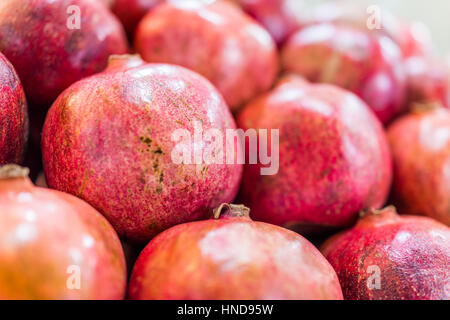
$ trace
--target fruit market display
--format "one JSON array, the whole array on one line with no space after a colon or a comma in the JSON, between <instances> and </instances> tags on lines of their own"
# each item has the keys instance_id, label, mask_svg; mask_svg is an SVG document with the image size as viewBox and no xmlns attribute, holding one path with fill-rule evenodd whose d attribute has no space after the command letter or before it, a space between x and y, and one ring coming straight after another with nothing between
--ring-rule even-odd
<instances>
[{"instance_id":1,"label":"fruit market display","mask_svg":"<svg viewBox=\"0 0 450 320\"><path fill-rule=\"evenodd\" d=\"M314 3L306 0L0 0L0 300L362 300L450 300L450 63L436 50L428 27L419 21L407 21L382 8L382 20L372 8L335 1Z\"/></svg>"}]
</instances>

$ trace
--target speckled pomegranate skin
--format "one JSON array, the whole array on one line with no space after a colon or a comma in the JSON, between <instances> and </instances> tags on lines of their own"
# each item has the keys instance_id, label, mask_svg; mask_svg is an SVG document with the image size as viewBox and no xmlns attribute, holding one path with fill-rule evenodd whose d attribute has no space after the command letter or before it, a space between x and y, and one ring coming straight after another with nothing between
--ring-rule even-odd
<instances>
[{"instance_id":1,"label":"speckled pomegranate skin","mask_svg":"<svg viewBox=\"0 0 450 320\"><path fill-rule=\"evenodd\" d=\"M119 18L128 34L132 37L138 23L145 15L149 11L154 8L159 4L166 2L166 0L115 0L113 4L112 9L113 13Z\"/></svg>"},{"instance_id":2,"label":"speckled pomegranate skin","mask_svg":"<svg viewBox=\"0 0 450 320\"><path fill-rule=\"evenodd\" d=\"M7 59L0 52L0 165L7 163L19 163L23 160L28 134L28 121L27 104L24 91L20 81L13 67Z\"/></svg>"},{"instance_id":3,"label":"speckled pomegranate skin","mask_svg":"<svg viewBox=\"0 0 450 320\"><path fill-rule=\"evenodd\" d=\"M127 65L127 57L116 57L107 71L76 83L65 91L50 109L44 126L42 144L44 167L48 185L53 188L73 194L85 200L105 215L120 235L137 242L145 242L160 232L174 225L200 218L221 202L233 200L238 190L243 165L225 164L177 164L172 161L172 152L177 144L171 137L175 130L185 129L193 136L195 122L201 122L203 130L216 129L225 135L225 130L235 128L235 123L223 99L214 87L200 75L178 66L160 64L120 67L120 59ZM131 63L144 63L136 57L131 57ZM203 152L210 144L206 143L200 147Z\"/></svg>"},{"instance_id":4,"label":"speckled pomegranate skin","mask_svg":"<svg viewBox=\"0 0 450 320\"><path fill-rule=\"evenodd\" d=\"M352 91L362 98L374 111L378 117L385 125L404 110L405 88L405 76L400 49L391 39L385 36L374 34L352 27L328 24L318 24L303 29L293 34L282 49L282 66L285 71L297 73L314 82L331 83Z\"/></svg>"},{"instance_id":5,"label":"speckled pomegranate skin","mask_svg":"<svg viewBox=\"0 0 450 320\"><path fill-rule=\"evenodd\" d=\"M421 214L429 216L450 226L450 111L444 107L431 110L417 110L410 114L400 118L389 127L388 136L394 159L394 173L393 196L400 213Z\"/></svg>"},{"instance_id":6,"label":"speckled pomegranate skin","mask_svg":"<svg viewBox=\"0 0 450 320\"><path fill-rule=\"evenodd\" d=\"M326 260L314 246L301 236L291 231L272 225L260 222L255 222L244 216L225 215L217 219L182 224L165 231L150 242L140 255L133 270L129 286L129 299L203 299L208 300L237 299L253 300L268 299L317 299L338 300L342 299L342 293L336 274Z\"/></svg>"},{"instance_id":7,"label":"speckled pomegranate skin","mask_svg":"<svg viewBox=\"0 0 450 320\"><path fill-rule=\"evenodd\" d=\"M383 210L372 212L360 219L355 227L331 237L322 247L322 251L337 272L342 288L345 299L354 300L423 300L450 299L450 229L444 225L430 218L406 215L402 216L397 215L394 207L389 207ZM378 287L374 277L379 270L380 281Z\"/></svg>"},{"instance_id":8,"label":"speckled pomegranate skin","mask_svg":"<svg viewBox=\"0 0 450 320\"><path fill-rule=\"evenodd\" d=\"M123 253L118 236L106 219L93 208L78 198L53 190L34 187L28 178L0 179L0 299L42 299L124 299L126 285L126 267ZM69 285L76 285L76 280L70 276L80 274L80 285L79 290Z\"/></svg>"},{"instance_id":9,"label":"speckled pomegranate skin","mask_svg":"<svg viewBox=\"0 0 450 320\"><path fill-rule=\"evenodd\" d=\"M386 137L381 124L366 104L353 94L337 87L323 84L309 84L303 80L293 76L285 79L272 91L257 98L244 108L237 118L238 126L245 130L249 128L264 129L279 129L279 172L275 175L260 175L260 168L265 165L245 165L243 180L239 199L252 209L251 215L253 219L288 227L296 227L310 225L318 227L318 231L326 227L342 227L352 223L361 209L373 207L378 208L384 204L390 187L392 174L391 159Z\"/></svg>"},{"instance_id":10,"label":"speckled pomegranate skin","mask_svg":"<svg viewBox=\"0 0 450 320\"><path fill-rule=\"evenodd\" d=\"M219 90L232 110L236 109L256 95L269 89L275 80L278 70L278 59L276 47L268 32L234 5L220 1L207 4L203 4L196 1L186 1L173 4L164 4L147 14L140 23L136 31L135 42L135 49L147 61L177 64L188 68L201 74L211 81Z\"/></svg>"},{"instance_id":11,"label":"speckled pomegranate skin","mask_svg":"<svg viewBox=\"0 0 450 320\"><path fill-rule=\"evenodd\" d=\"M18 73L25 89L30 105L49 107L63 90L76 81L104 69L109 55L126 53L128 49L124 31L118 20L109 11L104 5L96 0L1 0L0 5L0 51L11 61ZM67 12L72 4L80 9L81 22L80 29L72 29L75 15L74 11Z\"/></svg>"},{"instance_id":12,"label":"speckled pomegranate skin","mask_svg":"<svg viewBox=\"0 0 450 320\"><path fill-rule=\"evenodd\" d=\"M276 43L280 45L297 29L303 27L302 23L304 20L303 16L305 11L305 5L303 0L235 0L242 8L247 13L264 26L272 36Z\"/></svg>"}]
</instances>

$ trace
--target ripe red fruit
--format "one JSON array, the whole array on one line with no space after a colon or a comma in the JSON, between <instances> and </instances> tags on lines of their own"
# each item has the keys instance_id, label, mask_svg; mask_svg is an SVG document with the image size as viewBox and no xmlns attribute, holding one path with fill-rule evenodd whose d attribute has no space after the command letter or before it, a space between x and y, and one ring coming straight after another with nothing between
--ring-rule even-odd
<instances>
[{"instance_id":1,"label":"ripe red fruit","mask_svg":"<svg viewBox=\"0 0 450 320\"><path fill-rule=\"evenodd\" d=\"M328 24L318 24L303 29L293 34L284 46L282 53L282 65L284 70L300 74L312 82L330 83L352 91L362 98L374 111L383 123L387 123L404 110L405 86L405 76L402 61L402 55L397 45L388 37L377 34L372 34L358 28Z\"/></svg>"},{"instance_id":2,"label":"ripe red fruit","mask_svg":"<svg viewBox=\"0 0 450 320\"><path fill-rule=\"evenodd\" d=\"M113 229L103 216L86 203L70 195L53 190L35 187L27 177L27 170L13 165L7 165L0 168L0 287L0 299L122 299L125 293L126 283L126 269L124 257L119 239Z\"/></svg>"},{"instance_id":3,"label":"ripe red fruit","mask_svg":"<svg viewBox=\"0 0 450 320\"><path fill-rule=\"evenodd\" d=\"M342 288L345 299L417 300L436 299L450 299L450 229L444 225L425 217L409 216L398 216L394 207L389 207L380 211L367 212L358 222L356 226L332 237L323 246L322 251L337 272Z\"/></svg>"},{"instance_id":4,"label":"ripe red fruit","mask_svg":"<svg viewBox=\"0 0 450 320\"><path fill-rule=\"evenodd\" d=\"M114 0L112 7L113 12L119 19L122 23L129 36L132 37L138 23L145 15L149 11L158 5L158 4L166 2L166 0Z\"/></svg>"},{"instance_id":5,"label":"ripe red fruit","mask_svg":"<svg viewBox=\"0 0 450 320\"><path fill-rule=\"evenodd\" d=\"M254 96L269 89L275 80L278 70L278 60L276 47L268 32L234 5L221 1L205 4L195 1L187 1L161 5L146 15L140 23L136 31L135 44L136 51L147 61L177 64L188 68L201 74L211 81L223 95L231 109L235 110Z\"/></svg>"},{"instance_id":6,"label":"ripe red fruit","mask_svg":"<svg viewBox=\"0 0 450 320\"><path fill-rule=\"evenodd\" d=\"M430 105L430 110L426 110L427 106L423 106L424 110L416 110L394 122L388 130L388 135L394 160L394 177L393 194L395 202L401 213L418 214L427 215L450 226L450 110L442 108L433 109Z\"/></svg>"},{"instance_id":7,"label":"ripe red fruit","mask_svg":"<svg viewBox=\"0 0 450 320\"><path fill-rule=\"evenodd\" d=\"M20 163L23 159L28 133L28 121L27 104L22 85L13 67L5 57L0 52L0 165L7 163Z\"/></svg>"},{"instance_id":8,"label":"ripe red fruit","mask_svg":"<svg viewBox=\"0 0 450 320\"><path fill-rule=\"evenodd\" d=\"M334 86L321 84L309 84L304 80L293 77L285 79L272 91L253 100L237 117L238 126L245 130L250 128L263 129L279 129L279 172L275 175L260 175L261 164L249 164L245 166L241 192L241 200L252 209L252 215L254 219L288 227L312 225L321 229L327 227L342 227L352 223L360 210L373 207L378 208L384 205L390 187L392 171L390 154L385 134L381 124L367 105L353 94ZM277 152L268 145L269 154Z\"/></svg>"},{"instance_id":9,"label":"ripe red fruit","mask_svg":"<svg viewBox=\"0 0 450 320\"><path fill-rule=\"evenodd\" d=\"M326 260L314 246L301 236L291 231L272 225L253 221L249 218L248 209L242 206L224 204L216 210L214 219L178 225L160 234L147 245L136 262L129 284L129 298L134 299L262 299L342 299L342 293L335 273ZM221 214L222 206L228 207L227 211Z\"/></svg>"},{"instance_id":10,"label":"ripe red fruit","mask_svg":"<svg viewBox=\"0 0 450 320\"><path fill-rule=\"evenodd\" d=\"M418 56L411 56L405 60L405 68L407 76L407 107L411 108L417 103L425 104L436 103L441 104L445 106L449 106L449 90L450 86L449 81L450 75L450 71L444 63L430 57Z\"/></svg>"},{"instance_id":11,"label":"ripe red fruit","mask_svg":"<svg viewBox=\"0 0 450 320\"><path fill-rule=\"evenodd\" d=\"M25 89L30 105L48 107L61 92L75 81L105 69L109 55L116 53L127 53L127 45L124 32L119 22L101 2L89 0L1 0L0 5L0 50L11 61L18 73ZM79 28L77 24L78 17L80 22Z\"/></svg>"},{"instance_id":12,"label":"ripe red fruit","mask_svg":"<svg viewBox=\"0 0 450 320\"><path fill-rule=\"evenodd\" d=\"M235 123L223 99L214 87L200 75L178 66L159 64L145 64L137 57L117 56L112 58L110 66L105 72L79 81L66 90L57 100L50 109L44 126L42 144L44 167L48 185L53 188L76 195L87 201L105 215L120 235L135 241L147 241L160 232L174 225L198 219L224 201L232 201L237 193L243 166L211 163L187 164L174 162L173 156L182 142L174 140L175 131L183 130L183 134L194 135L196 124L201 124L203 131L216 130L225 136L226 129L235 129ZM210 146L207 142L195 146L204 156ZM192 145L186 142L183 146L190 149Z\"/></svg>"},{"instance_id":13,"label":"ripe red fruit","mask_svg":"<svg viewBox=\"0 0 450 320\"><path fill-rule=\"evenodd\" d=\"M242 8L242 9L265 27L271 35L277 44L281 44L297 29L303 26L302 22L306 20L305 16L306 7L304 1L300 0L235 0Z\"/></svg>"}]
</instances>

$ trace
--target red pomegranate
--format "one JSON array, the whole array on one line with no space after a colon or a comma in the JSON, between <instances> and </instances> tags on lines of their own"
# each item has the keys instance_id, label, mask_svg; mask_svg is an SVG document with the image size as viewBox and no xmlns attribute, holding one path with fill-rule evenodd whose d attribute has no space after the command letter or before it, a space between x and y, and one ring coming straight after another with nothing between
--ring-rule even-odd
<instances>
[{"instance_id":1,"label":"red pomegranate","mask_svg":"<svg viewBox=\"0 0 450 320\"><path fill-rule=\"evenodd\" d=\"M405 57L416 55L426 55L432 52L433 48L430 29L423 23L418 21L405 21L400 19L384 8L377 6L358 5L353 1L328 1L320 5L314 6L305 12L298 23L303 26L321 23L331 23L344 26L351 26L366 32L387 36L393 40L400 48Z\"/></svg>"},{"instance_id":2,"label":"red pomegranate","mask_svg":"<svg viewBox=\"0 0 450 320\"><path fill-rule=\"evenodd\" d=\"M303 27L303 23L306 19L306 7L303 0L233 0L241 6L244 11L264 26L269 32L277 44L281 45L288 37L292 33L299 28Z\"/></svg>"},{"instance_id":3,"label":"red pomegranate","mask_svg":"<svg viewBox=\"0 0 450 320\"><path fill-rule=\"evenodd\" d=\"M27 177L27 170L14 165L7 165L0 168L0 296L1 300L10 299L122 299L125 293L126 283L126 269L124 257L119 239L113 229L103 216L86 203L70 195L53 190L35 187Z\"/></svg>"},{"instance_id":4,"label":"red pomegranate","mask_svg":"<svg viewBox=\"0 0 450 320\"><path fill-rule=\"evenodd\" d=\"M445 63L431 57L419 56L411 56L405 60L405 69L407 76L407 107L411 108L415 104L419 103L424 104L437 103L445 106L449 106L449 97L448 97L450 85L449 81L450 75L450 71L445 64Z\"/></svg>"},{"instance_id":5,"label":"red pomegranate","mask_svg":"<svg viewBox=\"0 0 450 320\"><path fill-rule=\"evenodd\" d=\"M410 114L400 118L389 127L388 135L394 160L394 177L393 196L400 213L419 214L427 215L450 226L450 110L443 108L435 108L429 105L419 109Z\"/></svg>"},{"instance_id":6,"label":"red pomegranate","mask_svg":"<svg viewBox=\"0 0 450 320\"><path fill-rule=\"evenodd\" d=\"M104 69L109 55L126 53L128 49L124 32L119 22L104 5L96 0L1 0L0 5L0 51L9 59L16 69L24 86L30 105L48 107L64 89L76 81Z\"/></svg>"},{"instance_id":7,"label":"red pomegranate","mask_svg":"<svg viewBox=\"0 0 450 320\"><path fill-rule=\"evenodd\" d=\"M222 204L215 212L213 219L179 225L163 232L150 242L139 256L132 273L129 286L129 298L134 299L219 299L249 299L253 300L266 299L342 299L342 293L336 274L326 260L314 246L301 236L291 231L265 223L252 221L247 214L249 210L241 205ZM228 209L221 213L223 207Z\"/></svg>"},{"instance_id":8,"label":"red pomegranate","mask_svg":"<svg viewBox=\"0 0 450 320\"><path fill-rule=\"evenodd\" d=\"M219 1L207 4L193 0L161 5L146 15L140 23L136 31L135 44L136 51L147 61L177 64L188 68L201 74L211 81L223 95L231 109L235 110L256 95L269 89L275 80L278 70L278 60L276 47L268 32L235 6L224 1Z\"/></svg>"},{"instance_id":9,"label":"red pomegranate","mask_svg":"<svg viewBox=\"0 0 450 320\"><path fill-rule=\"evenodd\" d=\"M168 0L114 0L112 7L112 11L119 19L122 23L130 37L133 37L136 27L140 20L144 17L146 13L154 8L159 4L166 2Z\"/></svg>"},{"instance_id":10,"label":"red pomegranate","mask_svg":"<svg viewBox=\"0 0 450 320\"><path fill-rule=\"evenodd\" d=\"M378 208L384 205L391 183L391 159L386 137L382 125L365 103L353 94L334 86L322 84L310 84L293 76L285 79L273 90L253 100L237 117L238 127L245 129L279 129L279 142L267 144L264 140L259 141L259 148L268 149L267 153L279 158L279 172L273 175L261 175L261 168L266 166L262 164L246 164L241 189L240 200L252 209L252 218L279 225L303 230L310 226L319 231L329 227L343 227L355 221L359 211L366 208Z\"/></svg>"},{"instance_id":11,"label":"red pomegranate","mask_svg":"<svg viewBox=\"0 0 450 320\"><path fill-rule=\"evenodd\" d=\"M405 300L450 299L450 229L444 225L426 217L410 216L399 216L393 206L379 211L375 210L367 212L354 227L330 238L322 247L322 251L336 271L340 281L345 299L372 300L370 299L391 300Z\"/></svg>"},{"instance_id":12,"label":"red pomegranate","mask_svg":"<svg viewBox=\"0 0 450 320\"><path fill-rule=\"evenodd\" d=\"M5 57L0 52L0 165L7 163L20 163L23 159L28 133L28 121L27 104L23 88L19 79L13 67Z\"/></svg>"},{"instance_id":13,"label":"red pomegranate","mask_svg":"<svg viewBox=\"0 0 450 320\"><path fill-rule=\"evenodd\" d=\"M111 59L110 67L104 72L77 82L60 95L49 111L43 130L42 146L44 166L47 182L50 187L76 195L85 200L106 216L120 235L135 241L145 242L163 230L177 224L198 219L224 201L232 201L237 193L243 165L203 161L208 153L219 153L221 146L207 141L206 134L213 131L225 136L226 129L235 129L235 123L223 99L214 87L200 75L178 66L159 64L145 64L136 56L116 56ZM186 161L177 161L178 152L186 156L184 149L194 150ZM197 141L197 132L202 129L206 138ZM197 159L198 152L203 158Z\"/></svg>"},{"instance_id":14,"label":"red pomegranate","mask_svg":"<svg viewBox=\"0 0 450 320\"><path fill-rule=\"evenodd\" d=\"M402 55L397 45L388 37L364 31L358 28L328 24L318 24L303 29L293 34L284 46L282 53L282 66L285 71L297 73L314 82L331 83L352 91L362 98L374 111L383 123L387 123L404 110L405 86L405 76L402 61Z\"/></svg>"}]
</instances>

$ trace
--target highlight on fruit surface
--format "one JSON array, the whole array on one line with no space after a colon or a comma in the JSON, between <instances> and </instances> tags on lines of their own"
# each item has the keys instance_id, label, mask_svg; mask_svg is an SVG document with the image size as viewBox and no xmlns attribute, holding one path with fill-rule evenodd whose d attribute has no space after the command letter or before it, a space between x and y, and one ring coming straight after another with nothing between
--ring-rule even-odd
<instances>
[{"instance_id":1,"label":"highlight on fruit surface","mask_svg":"<svg viewBox=\"0 0 450 320\"><path fill-rule=\"evenodd\" d=\"M232 201L238 190L242 172L242 164L211 163L204 161L176 162L173 155L181 149L195 147L195 154L203 155L216 150L216 145L209 143L196 143L195 132L199 126L205 131L212 130L224 135L227 129L235 129L235 122L224 100L211 83L200 75L179 66L162 64L145 64L138 56L112 56L109 67L104 72L77 82L60 95L49 111L43 130L42 148L46 180L50 187L73 194L85 200L106 216L120 235L136 242L146 242L158 233L174 225L202 218L213 208L225 201Z\"/></svg>"},{"instance_id":2,"label":"highlight on fruit surface","mask_svg":"<svg viewBox=\"0 0 450 320\"><path fill-rule=\"evenodd\" d=\"M36 299L40 300L53 299L124 299L126 284L126 267L123 253L118 236L103 216L85 202L73 196L54 190L35 187L27 177L28 169L13 165L7 165L0 168L0 299Z\"/></svg>"},{"instance_id":3,"label":"highlight on fruit surface","mask_svg":"<svg viewBox=\"0 0 450 320\"><path fill-rule=\"evenodd\" d=\"M8 163L18 163L22 162L24 156L28 134L28 114L26 98L22 85L14 68L0 51L0 165Z\"/></svg>"},{"instance_id":4,"label":"highlight on fruit surface","mask_svg":"<svg viewBox=\"0 0 450 320\"><path fill-rule=\"evenodd\" d=\"M301 230L309 226L319 231L324 229L348 226L355 221L359 211L371 207L379 208L384 205L390 188L392 176L391 157L385 133L380 122L366 104L352 93L331 85L313 84L295 76L285 78L271 91L253 100L237 116L238 127L245 129L275 128L280 130L279 153L279 171L277 175L269 176L261 176L259 172L260 164L246 164L244 171L239 200L252 209L252 215L254 219Z\"/></svg>"},{"instance_id":5,"label":"highlight on fruit surface","mask_svg":"<svg viewBox=\"0 0 450 320\"><path fill-rule=\"evenodd\" d=\"M399 48L389 37L378 34L372 34L364 30L350 26L327 24L318 24L301 29L290 37L282 49L282 67L285 71L299 74L313 82L330 83L354 92L368 104L383 123L387 124L404 110L405 94L405 72L403 66L403 57Z\"/></svg>"},{"instance_id":6,"label":"highlight on fruit surface","mask_svg":"<svg viewBox=\"0 0 450 320\"><path fill-rule=\"evenodd\" d=\"M31 106L48 108L62 91L76 81L104 69L111 54L122 54L128 51L126 38L122 26L105 5L97 1L87 0L0 0L0 50L10 61L14 66L22 82L28 99Z\"/></svg>"},{"instance_id":7,"label":"highlight on fruit surface","mask_svg":"<svg viewBox=\"0 0 450 320\"><path fill-rule=\"evenodd\" d=\"M275 44L268 32L234 5L223 1L216 1L204 3L200 1L187 0L164 4L159 6L150 12L141 20L136 31L135 40L135 49L147 62L169 63L183 66L201 74L211 81L223 95L230 108L234 111L256 95L269 89L275 80L278 72L278 55Z\"/></svg>"},{"instance_id":8,"label":"highlight on fruit surface","mask_svg":"<svg viewBox=\"0 0 450 320\"><path fill-rule=\"evenodd\" d=\"M411 216L407 215L399 216L394 207L389 207L382 210L370 210L364 213L356 225L352 228L330 238L322 247L322 252L337 272L342 288L345 299L372 300L419 300L450 299L450 228L428 217Z\"/></svg>"},{"instance_id":9,"label":"highlight on fruit surface","mask_svg":"<svg viewBox=\"0 0 450 320\"><path fill-rule=\"evenodd\" d=\"M260 222L252 221L249 217L249 209L241 205L222 204L215 212L213 219L178 225L160 234L151 241L141 253L133 270L129 286L129 298L134 299L307 299L342 299L342 293L335 272L316 248L300 235L280 227Z\"/></svg>"},{"instance_id":10,"label":"highlight on fruit surface","mask_svg":"<svg viewBox=\"0 0 450 320\"><path fill-rule=\"evenodd\" d=\"M431 104L418 104L413 112L398 119L388 129L388 136L394 160L393 200L401 213L427 215L450 226L450 110Z\"/></svg>"}]
</instances>

